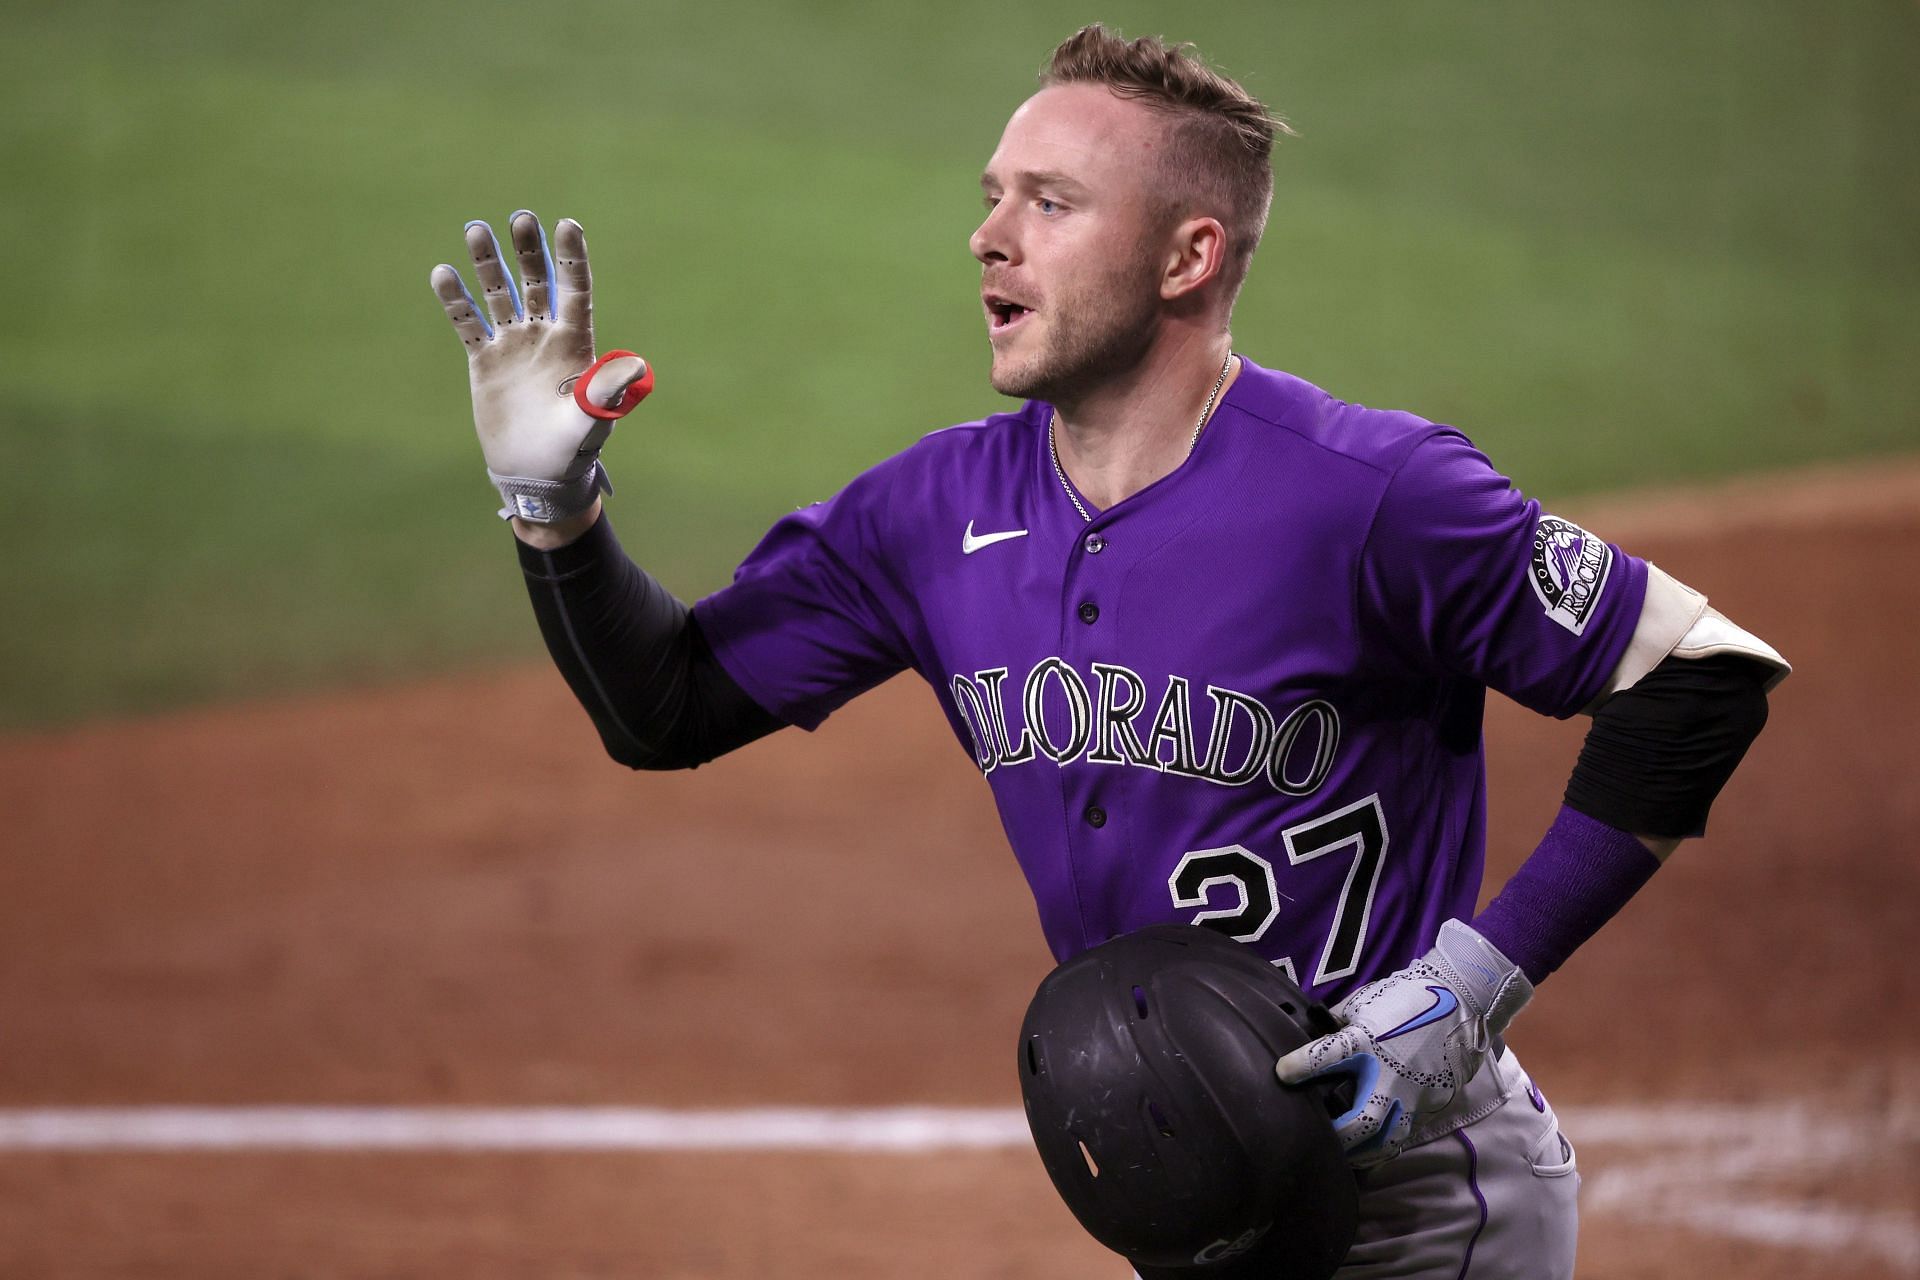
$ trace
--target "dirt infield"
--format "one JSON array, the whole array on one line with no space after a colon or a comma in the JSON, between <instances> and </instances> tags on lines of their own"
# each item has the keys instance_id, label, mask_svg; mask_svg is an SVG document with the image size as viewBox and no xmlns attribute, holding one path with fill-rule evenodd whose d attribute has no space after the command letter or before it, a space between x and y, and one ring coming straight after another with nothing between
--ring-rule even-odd
<instances>
[{"instance_id":1,"label":"dirt infield","mask_svg":"<svg viewBox=\"0 0 1920 1280\"><path fill-rule=\"evenodd\" d=\"M1049 959L985 789L919 684L896 680L810 736L786 732L689 776L632 775L608 763L556 675L536 668L0 740L0 1108L156 1104L1015 1105L1011 1048L1021 1009ZM1904 949L1920 924L1920 728L1914 632L1920 625L1920 463L1881 464L1679 495L1567 504L1564 513L1652 558L1781 647L1799 671L1774 697L1772 724L1721 801L1709 839L1687 846L1628 910L1544 988L1512 1039L1568 1119L1586 1177L1583 1277L1920 1276L1920 1032L1920 980ZM1054 1202L1034 1156L1011 1149L927 1154L249 1154L0 1152L0 1276L1094 1277L1123 1275ZM1549 821L1582 732L1494 701L1489 725L1495 885ZM1733 1106L1752 1135L1684 1123Z\"/></svg>"}]
</instances>

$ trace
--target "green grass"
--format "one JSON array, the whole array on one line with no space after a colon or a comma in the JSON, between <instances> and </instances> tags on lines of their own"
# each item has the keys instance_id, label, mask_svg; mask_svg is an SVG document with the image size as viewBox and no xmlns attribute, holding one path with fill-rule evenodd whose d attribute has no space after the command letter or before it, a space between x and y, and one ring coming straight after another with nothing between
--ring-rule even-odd
<instances>
[{"instance_id":1,"label":"green grass","mask_svg":"<svg viewBox=\"0 0 1920 1280\"><path fill-rule=\"evenodd\" d=\"M657 362L661 389L609 446L622 537L683 596L713 589L769 521L934 427L993 410L965 240L978 214L973 178L1048 46L1088 17L1196 40L1301 128L1280 154L1275 216L1235 325L1240 348L1354 398L1458 422L1529 489L1556 494L1920 446L1920 230L1920 97L1909 89L1920 15L1909 3L1628 5L1216 4L1189 15L1141 3L944 8L841 4L263 5L185 1L170 5L82 3L11 15L0 57L0 215L15 302L0 315L0 457L17 531L0 570L13 615L0 637L0 725L42 723L526 655L539 650L467 419L463 360L424 282L433 263L459 257L461 223L529 206L582 219L593 246L602 345L634 345Z\"/></svg>"}]
</instances>

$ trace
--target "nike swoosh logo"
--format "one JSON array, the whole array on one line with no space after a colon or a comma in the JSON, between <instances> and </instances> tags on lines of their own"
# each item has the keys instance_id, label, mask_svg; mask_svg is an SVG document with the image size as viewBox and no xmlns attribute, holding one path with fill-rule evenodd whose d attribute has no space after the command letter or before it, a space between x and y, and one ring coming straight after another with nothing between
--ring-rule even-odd
<instances>
[{"instance_id":1,"label":"nike swoosh logo","mask_svg":"<svg viewBox=\"0 0 1920 1280\"><path fill-rule=\"evenodd\" d=\"M1432 1024L1452 1014L1458 1007L1457 997L1446 986L1430 985L1426 989L1435 995L1433 1006L1389 1031L1376 1037L1376 1041L1382 1041L1402 1035Z\"/></svg>"},{"instance_id":2,"label":"nike swoosh logo","mask_svg":"<svg viewBox=\"0 0 1920 1280\"><path fill-rule=\"evenodd\" d=\"M1029 530L1023 529L992 533L978 536L973 533L973 522L969 521L963 536L962 550L964 555L970 555L985 547L1008 540L1027 536Z\"/></svg>"}]
</instances>

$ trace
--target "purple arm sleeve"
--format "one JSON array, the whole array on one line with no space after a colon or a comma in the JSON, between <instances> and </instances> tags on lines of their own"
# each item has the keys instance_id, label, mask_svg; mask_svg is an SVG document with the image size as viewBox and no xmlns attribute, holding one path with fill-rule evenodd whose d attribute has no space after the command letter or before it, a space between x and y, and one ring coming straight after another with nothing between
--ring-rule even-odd
<instances>
[{"instance_id":1,"label":"purple arm sleeve","mask_svg":"<svg viewBox=\"0 0 1920 1280\"><path fill-rule=\"evenodd\" d=\"M1614 916L1661 865L1638 838L1564 806L1540 844L1471 924L1536 985L1563 964L1569 955Z\"/></svg>"}]
</instances>

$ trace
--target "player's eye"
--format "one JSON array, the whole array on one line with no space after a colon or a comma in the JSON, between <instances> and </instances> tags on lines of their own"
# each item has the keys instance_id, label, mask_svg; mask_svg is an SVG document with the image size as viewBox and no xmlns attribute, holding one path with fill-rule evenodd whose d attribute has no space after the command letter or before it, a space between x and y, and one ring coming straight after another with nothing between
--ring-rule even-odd
<instances>
[{"instance_id":1,"label":"player's eye","mask_svg":"<svg viewBox=\"0 0 1920 1280\"><path fill-rule=\"evenodd\" d=\"M1056 202L1048 198L1043 197L1036 200L1036 206L1045 215L1050 215L1058 211L1060 207Z\"/></svg>"}]
</instances>

